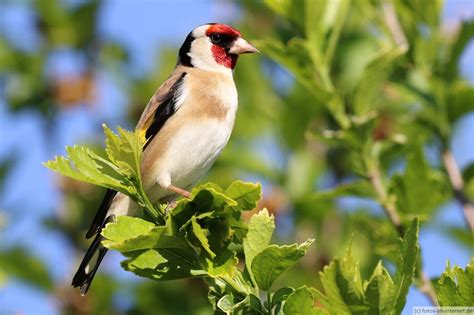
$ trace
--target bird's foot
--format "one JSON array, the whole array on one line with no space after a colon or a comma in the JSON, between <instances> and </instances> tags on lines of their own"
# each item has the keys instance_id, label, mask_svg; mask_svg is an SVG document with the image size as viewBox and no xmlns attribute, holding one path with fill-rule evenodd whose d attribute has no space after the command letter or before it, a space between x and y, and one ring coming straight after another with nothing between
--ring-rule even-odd
<instances>
[{"instance_id":1,"label":"bird's foot","mask_svg":"<svg viewBox=\"0 0 474 315\"><path fill-rule=\"evenodd\" d=\"M170 201L166 206L165 210L165 214L168 215L170 211L171 211L176 207L177 203L174 199L173 201Z\"/></svg>"},{"instance_id":2,"label":"bird's foot","mask_svg":"<svg viewBox=\"0 0 474 315\"><path fill-rule=\"evenodd\" d=\"M167 189L175 193L183 196L184 197L189 199L191 195L191 193L185 190L180 188L173 185L169 185Z\"/></svg>"}]
</instances>

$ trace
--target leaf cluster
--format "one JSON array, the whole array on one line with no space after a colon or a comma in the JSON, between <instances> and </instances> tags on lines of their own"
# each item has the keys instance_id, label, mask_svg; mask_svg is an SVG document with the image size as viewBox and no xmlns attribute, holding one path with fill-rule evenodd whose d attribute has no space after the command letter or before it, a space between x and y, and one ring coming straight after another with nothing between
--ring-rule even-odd
<instances>
[{"instance_id":1,"label":"leaf cluster","mask_svg":"<svg viewBox=\"0 0 474 315\"><path fill-rule=\"evenodd\" d=\"M242 220L241 213L255 208L261 197L261 186L257 184L235 181L225 189L211 183L204 184L192 190L190 198L177 201L173 208L155 217L148 216L138 217L118 216L115 222L108 223L102 231L103 246L120 251L126 258L122 263L123 268L140 276L159 281L192 278L202 278L209 284L208 297L216 312L231 314L321 314L346 312L373 313L388 311L398 314L405 304L405 298L412 281L418 254L418 221L414 220L399 244L396 272L393 278L379 262L368 282L362 285L358 264L352 257L350 251L343 260L336 259L320 273L324 292L305 286L295 289L291 287L274 288L275 281L303 257L314 240L310 239L301 244L283 245L270 244L275 227L274 217L265 209L253 215L247 224ZM141 183L137 161L140 161L141 143L137 134L119 129L118 135L105 128L107 160L82 146L70 151L68 157L57 157L45 164L64 175L110 188L118 188L134 200L140 200ZM239 255L243 255L244 265L239 265ZM322 307L313 307L315 298ZM260 298L265 291L267 298Z\"/></svg>"}]
</instances>

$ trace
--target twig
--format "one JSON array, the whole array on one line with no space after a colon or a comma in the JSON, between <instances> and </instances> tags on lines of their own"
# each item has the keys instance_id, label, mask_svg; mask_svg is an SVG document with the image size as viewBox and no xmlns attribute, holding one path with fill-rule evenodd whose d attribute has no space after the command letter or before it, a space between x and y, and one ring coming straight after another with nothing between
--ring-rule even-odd
<instances>
[{"instance_id":1,"label":"twig","mask_svg":"<svg viewBox=\"0 0 474 315\"><path fill-rule=\"evenodd\" d=\"M389 219L392 224L396 229L399 235L402 237L404 236L404 228L401 222L401 220L395 205L390 199L385 190L378 167L372 166L369 171L370 181L375 190L378 199ZM426 274L422 269L418 271L419 290L428 297L428 298L434 306L438 306L435 290L430 280ZM421 256L418 258L421 259Z\"/></svg>"},{"instance_id":2,"label":"twig","mask_svg":"<svg viewBox=\"0 0 474 315\"><path fill-rule=\"evenodd\" d=\"M420 282L419 288L420 292L421 292L427 296L431 303L435 306L439 306L436 294L432 284L429 278L426 273L427 272L421 271L419 273L418 279Z\"/></svg>"},{"instance_id":3,"label":"twig","mask_svg":"<svg viewBox=\"0 0 474 315\"><path fill-rule=\"evenodd\" d=\"M474 205L472 201L468 198L464 190L464 182L461 173L457 164L452 154L449 150L444 150L442 154L442 159L450 181L451 185L453 189L454 197L460 204L462 207L465 219L467 224L472 232L474 229Z\"/></svg>"},{"instance_id":4,"label":"twig","mask_svg":"<svg viewBox=\"0 0 474 315\"><path fill-rule=\"evenodd\" d=\"M389 218L392 224L396 229L399 235L403 237L404 232L400 217L395 206L392 201L390 201L388 197L382 182L379 169L376 167L372 167L369 174L370 179L371 183L375 190L380 203L382 206L386 214Z\"/></svg>"},{"instance_id":5,"label":"twig","mask_svg":"<svg viewBox=\"0 0 474 315\"><path fill-rule=\"evenodd\" d=\"M392 2L384 1L382 4L382 9L385 20L388 28L395 42L402 52L408 51L409 45L407 39L404 33L397 16L395 10L394 6Z\"/></svg>"}]
</instances>

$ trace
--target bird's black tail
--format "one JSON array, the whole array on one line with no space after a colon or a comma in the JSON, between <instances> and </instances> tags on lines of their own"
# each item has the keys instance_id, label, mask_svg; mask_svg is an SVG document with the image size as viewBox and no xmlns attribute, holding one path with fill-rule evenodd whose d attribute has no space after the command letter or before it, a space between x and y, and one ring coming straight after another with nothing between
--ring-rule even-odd
<instances>
[{"instance_id":1,"label":"bird's black tail","mask_svg":"<svg viewBox=\"0 0 474 315\"><path fill-rule=\"evenodd\" d=\"M86 235L87 238L91 238L92 236L96 235L93 241L81 263L72 281L72 287L80 287L81 295L85 295L88 290L100 264L106 253L107 249L101 245L102 236L101 235L101 231L107 222L113 221L115 217L113 215L107 216L108 211L117 192L113 190L108 189L93 221Z\"/></svg>"},{"instance_id":2,"label":"bird's black tail","mask_svg":"<svg viewBox=\"0 0 474 315\"><path fill-rule=\"evenodd\" d=\"M81 295L85 295L88 290L100 264L107 251L107 249L101 245L101 241L102 237L100 233L98 233L95 238L88 250L79 267L72 281L72 287L80 287L80 291Z\"/></svg>"}]
</instances>

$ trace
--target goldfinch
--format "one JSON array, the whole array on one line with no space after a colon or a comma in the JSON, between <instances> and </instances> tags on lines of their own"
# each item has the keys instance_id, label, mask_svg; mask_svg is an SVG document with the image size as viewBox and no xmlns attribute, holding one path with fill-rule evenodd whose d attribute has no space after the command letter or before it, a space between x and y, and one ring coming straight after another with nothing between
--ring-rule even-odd
<instances>
[{"instance_id":1,"label":"goldfinch","mask_svg":"<svg viewBox=\"0 0 474 315\"><path fill-rule=\"evenodd\" d=\"M188 190L207 172L229 140L233 127L238 103L236 87L233 78L233 70L240 54L257 52L259 51L242 37L239 31L225 24L209 23L195 28L186 38L179 50L177 65L166 81L159 87L144 110L135 129L145 137L143 157L141 164L141 173L145 190L152 202L162 202L172 201L178 195L189 197ZM101 229L117 215L132 215L138 210L136 205L128 196L108 189L88 232L86 238L96 235L71 282L74 287L80 287L81 295L85 295L89 288L100 263L108 250L101 245Z\"/></svg>"}]
</instances>

